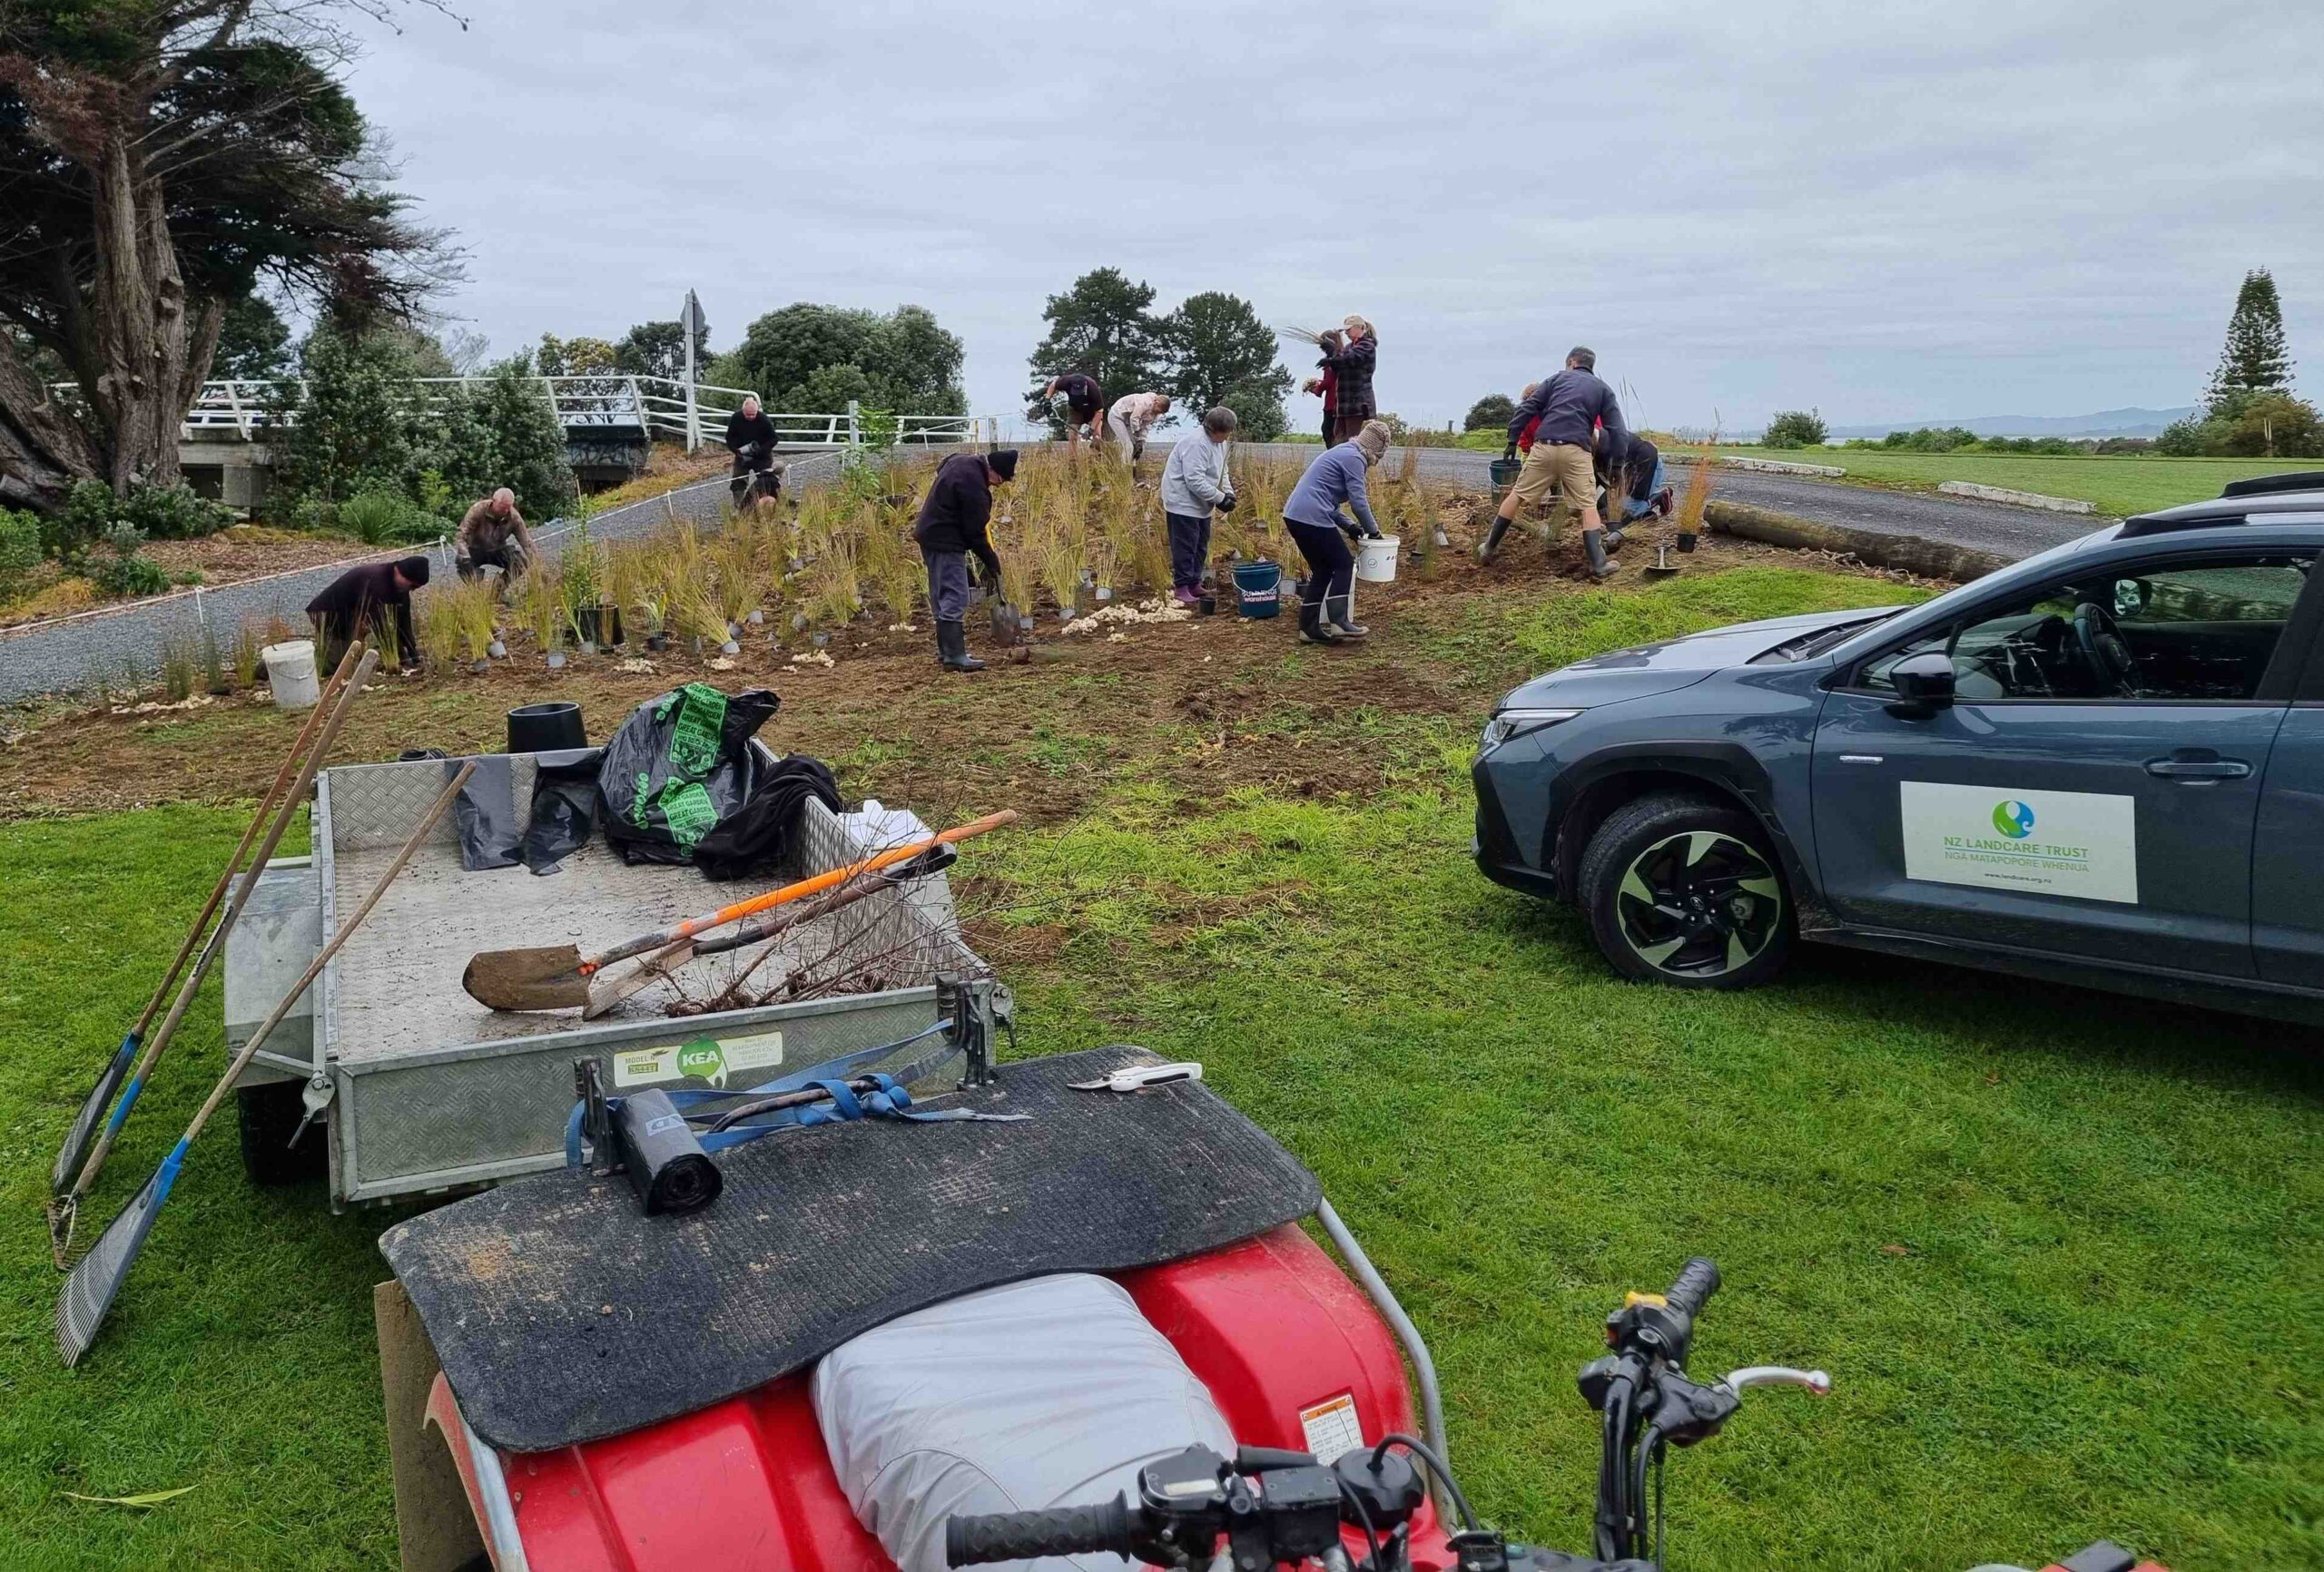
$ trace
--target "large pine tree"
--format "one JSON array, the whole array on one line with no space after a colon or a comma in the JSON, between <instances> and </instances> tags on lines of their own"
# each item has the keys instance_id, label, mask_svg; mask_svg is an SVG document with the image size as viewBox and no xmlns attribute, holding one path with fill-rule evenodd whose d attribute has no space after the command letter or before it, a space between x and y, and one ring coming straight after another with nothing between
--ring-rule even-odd
<instances>
[{"instance_id":1,"label":"large pine tree","mask_svg":"<svg viewBox=\"0 0 2324 1572\"><path fill-rule=\"evenodd\" d=\"M2277 288L2268 269L2249 270L2238 293L2219 365L2205 397L2207 411L2220 414L2223 407L2259 392L2288 388L2291 373Z\"/></svg>"},{"instance_id":2,"label":"large pine tree","mask_svg":"<svg viewBox=\"0 0 2324 1572\"><path fill-rule=\"evenodd\" d=\"M1108 406L1123 395L1166 387L1169 379L1158 324L1150 312L1156 291L1148 283L1130 281L1118 269L1098 268L1078 278L1066 293L1049 296L1043 314L1050 330L1028 360L1035 381L1027 397L1030 403L1049 378L1077 370L1094 377ZM1062 420L1052 418L1052 427L1061 436Z\"/></svg>"}]
</instances>

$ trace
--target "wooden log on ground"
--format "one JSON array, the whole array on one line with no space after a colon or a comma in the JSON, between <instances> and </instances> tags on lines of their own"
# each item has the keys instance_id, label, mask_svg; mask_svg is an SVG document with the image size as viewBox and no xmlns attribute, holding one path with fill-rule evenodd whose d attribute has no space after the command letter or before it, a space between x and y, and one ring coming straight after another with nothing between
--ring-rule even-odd
<instances>
[{"instance_id":1,"label":"wooden log on ground","mask_svg":"<svg viewBox=\"0 0 2324 1572\"><path fill-rule=\"evenodd\" d=\"M1705 508L1706 524L1715 532L1791 548L1849 555L1869 566L1956 582L1969 582L2008 565L2012 559L1996 554L1932 541L1920 536L1886 534L1822 523L1772 510L1714 498Z\"/></svg>"}]
</instances>

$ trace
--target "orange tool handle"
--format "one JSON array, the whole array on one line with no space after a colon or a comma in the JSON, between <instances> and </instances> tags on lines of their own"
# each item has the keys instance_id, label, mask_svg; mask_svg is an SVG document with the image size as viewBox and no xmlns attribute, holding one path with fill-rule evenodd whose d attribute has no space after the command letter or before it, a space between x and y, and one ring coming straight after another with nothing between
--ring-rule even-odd
<instances>
[{"instance_id":1,"label":"orange tool handle","mask_svg":"<svg viewBox=\"0 0 2324 1572\"><path fill-rule=\"evenodd\" d=\"M614 962L691 938L708 929L732 923L771 909L823 892L856 878L908 861L939 846L955 843L1013 823L1019 818L1014 810L1004 810L944 831L924 840L879 852L855 864L832 870L638 938L581 962L578 971L585 979Z\"/></svg>"}]
</instances>

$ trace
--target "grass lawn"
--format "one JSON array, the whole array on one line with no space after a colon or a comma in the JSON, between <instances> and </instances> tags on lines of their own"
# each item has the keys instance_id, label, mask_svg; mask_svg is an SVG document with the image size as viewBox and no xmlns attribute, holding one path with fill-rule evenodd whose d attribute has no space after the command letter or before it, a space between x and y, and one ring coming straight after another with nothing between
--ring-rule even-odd
<instances>
[{"instance_id":1,"label":"grass lawn","mask_svg":"<svg viewBox=\"0 0 2324 1572\"><path fill-rule=\"evenodd\" d=\"M1971 453L1942 455L1839 448L1786 450L1739 447L1734 453L1778 460L1843 467L1850 480L1922 490L1934 489L1940 482L1958 480L2090 501L2101 514L2120 517L2219 496L2229 480L2324 466L2324 460L2187 458L2142 456L2045 456Z\"/></svg>"},{"instance_id":2,"label":"grass lawn","mask_svg":"<svg viewBox=\"0 0 2324 1572\"><path fill-rule=\"evenodd\" d=\"M1900 599L1893 583L1758 565L1615 594L1551 584L1375 609L1369 650L1313 652L1221 620L964 683L790 679L771 741L833 757L849 789L924 808L939 778L1029 819L965 857L1036 1052L1129 1040L1204 1062L1213 1084L1308 1162L1429 1338L1445 1380L1454 1463L1481 1512L1522 1537L1576 1548L1587 1540L1597 1430L1571 1384L1624 1288L1660 1288L1688 1253L1715 1256L1728 1282L1701 1324L1699 1367L1791 1361L1833 1371L1830 1400L1755 1393L1726 1436L1672 1460L1669 1507L1676 1566L1962 1569L1986 1558L2040 1563L2104 1535L2190 1569L2317 1567L2324 1555L2324 1322L2315 1314L2324 1153L2317 1038L2287 1028L1810 948L1781 985L1741 997L1679 993L1615 981L1573 916L1489 886L1469 866L1465 764L1483 702L1516 673L1590 651L1752 614ZM230 1119L196 1150L100 1342L76 1372L57 1367L40 1196L63 1125L241 826L241 809L183 803L88 817L1 822L0 1050L15 1067L0 1094L0 1567L391 1567L394 1539L369 1308L385 1212L331 1218L316 1190L255 1194L241 1176ZM214 985L98 1192L93 1228L133 1191L188 1116L221 1050ZM369 748L490 732L505 693L471 713L452 687L389 694L396 724ZM265 759L261 713L206 720L208 744ZM147 1512L72 1500L184 1486L192 1491ZM39 733L9 752L75 746Z\"/></svg>"}]
</instances>

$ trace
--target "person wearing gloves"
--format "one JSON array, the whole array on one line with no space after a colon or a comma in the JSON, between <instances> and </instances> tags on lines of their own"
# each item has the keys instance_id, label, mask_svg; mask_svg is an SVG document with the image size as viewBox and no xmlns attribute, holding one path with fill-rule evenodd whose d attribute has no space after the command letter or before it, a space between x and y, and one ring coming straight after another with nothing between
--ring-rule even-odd
<instances>
[{"instance_id":1,"label":"person wearing gloves","mask_svg":"<svg viewBox=\"0 0 2324 1572\"><path fill-rule=\"evenodd\" d=\"M1329 644L1364 637L1369 630L1352 622L1353 556L1345 542L1382 535L1368 506L1366 473L1384 454L1391 436L1386 424L1369 420L1347 441L1327 449L1310 464L1284 506L1284 522L1311 569L1310 576L1301 584L1300 637L1307 643ZM1353 516L1339 511L1344 504Z\"/></svg>"},{"instance_id":2,"label":"person wearing gloves","mask_svg":"<svg viewBox=\"0 0 2324 1572\"><path fill-rule=\"evenodd\" d=\"M1222 406L1206 412L1197 429L1186 433L1174 444L1162 476L1161 495L1173 565L1174 597L1180 605L1191 608L1198 604L1209 555L1213 510L1230 512L1237 506L1227 468L1227 445L1238 424L1235 411Z\"/></svg>"},{"instance_id":3,"label":"person wearing gloves","mask_svg":"<svg viewBox=\"0 0 2324 1572\"><path fill-rule=\"evenodd\" d=\"M1087 427L1092 445L1099 444L1104 437L1101 425L1104 404L1101 388L1095 378L1082 372L1069 372L1051 378L1039 395L1039 407L1053 407L1053 400L1062 393L1068 403L1067 432L1069 452L1078 452L1082 428Z\"/></svg>"},{"instance_id":4,"label":"person wearing gloves","mask_svg":"<svg viewBox=\"0 0 2324 1572\"><path fill-rule=\"evenodd\" d=\"M535 555L535 546L512 490L505 486L474 505L466 512L456 531L455 567L463 581L477 579L488 565L501 569L501 588L525 570Z\"/></svg>"},{"instance_id":5,"label":"person wearing gloves","mask_svg":"<svg viewBox=\"0 0 2324 1572\"><path fill-rule=\"evenodd\" d=\"M1345 442L1377 414L1374 380L1376 360L1376 334L1369 321L1358 315L1348 315L1344 320L1344 343L1337 350L1328 350L1320 364L1333 374L1336 421L1334 442Z\"/></svg>"},{"instance_id":6,"label":"person wearing gloves","mask_svg":"<svg viewBox=\"0 0 2324 1572\"><path fill-rule=\"evenodd\" d=\"M730 493L735 506L741 506L756 476L771 469L777 443L775 428L755 396L746 397L739 409L729 419L724 444L734 456Z\"/></svg>"},{"instance_id":7,"label":"person wearing gloves","mask_svg":"<svg viewBox=\"0 0 2324 1572\"><path fill-rule=\"evenodd\" d=\"M1582 543L1590 574L1600 581L1614 573L1607 554L1620 545L1620 532L1609 535L1595 505L1594 457L1601 425L1608 441L1626 441L1628 435L1613 390L1594 374L1594 351L1578 346L1570 351L1562 368L1541 383L1517 407L1508 426L1509 443L1503 457L1514 457L1521 434L1533 426L1536 438L1518 478L1503 500L1477 554L1480 564L1491 562L1520 506L1541 504L1553 486L1560 493L1561 512L1579 512L1582 520Z\"/></svg>"},{"instance_id":8,"label":"person wearing gloves","mask_svg":"<svg viewBox=\"0 0 2324 1572\"><path fill-rule=\"evenodd\" d=\"M968 558L976 557L987 585L997 586L1001 565L987 532L992 506L992 486L1012 480L1019 458L1016 449L1001 449L984 454L959 453L942 461L921 508L912 532L927 566L931 613L935 619L940 663L953 672L977 672L986 665L968 653L964 631L970 584Z\"/></svg>"},{"instance_id":9,"label":"person wearing gloves","mask_svg":"<svg viewBox=\"0 0 2324 1572\"><path fill-rule=\"evenodd\" d=\"M1150 391L1126 395L1113 403L1107 424L1112 439L1121 445L1123 462L1133 467L1142 457L1146 434L1172 408L1172 400L1166 395Z\"/></svg>"},{"instance_id":10,"label":"person wearing gloves","mask_svg":"<svg viewBox=\"0 0 2324 1572\"><path fill-rule=\"evenodd\" d=\"M336 669L352 640L393 633L395 655L405 672L418 669L419 651L412 623L410 592L429 583L431 564L428 556L416 555L399 560L358 565L339 576L306 606L315 631L320 669Z\"/></svg>"}]
</instances>

